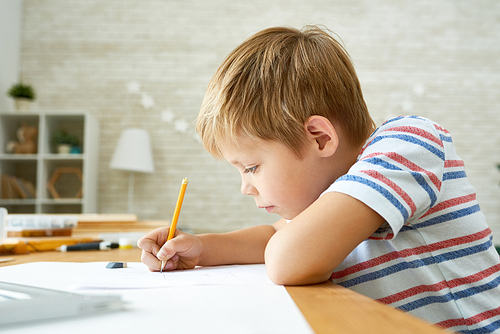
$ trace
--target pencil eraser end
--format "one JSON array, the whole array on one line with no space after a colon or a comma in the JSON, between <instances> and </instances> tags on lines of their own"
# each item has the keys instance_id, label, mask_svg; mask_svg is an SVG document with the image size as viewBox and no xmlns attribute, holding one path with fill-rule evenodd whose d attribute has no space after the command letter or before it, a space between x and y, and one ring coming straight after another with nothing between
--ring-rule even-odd
<instances>
[{"instance_id":1,"label":"pencil eraser end","mask_svg":"<svg viewBox=\"0 0 500 334\"><path fill-rule=\"evenodd\" d=\"M107 264L106 268L112 269L121 268L127 268L127 262L111 262Z\"/></svg>"}]
</instances>

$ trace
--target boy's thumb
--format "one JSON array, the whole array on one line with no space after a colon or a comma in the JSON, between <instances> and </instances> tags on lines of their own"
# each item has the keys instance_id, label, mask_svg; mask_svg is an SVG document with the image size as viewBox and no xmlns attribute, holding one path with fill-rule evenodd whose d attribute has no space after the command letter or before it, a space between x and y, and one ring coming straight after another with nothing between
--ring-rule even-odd
<instances>
[{"instance_id":1,"label":"boy's thumb","mask_svg":"<svg viewBox=\"0 0 500 334\"><path fill-rule=\"evenodd\" d=\"M162 247L158 252L156 256L157 256L157 258L161 260L162 259L164 259L167 255L167 254L166 250Z\"/></svg>"}]
</instances>

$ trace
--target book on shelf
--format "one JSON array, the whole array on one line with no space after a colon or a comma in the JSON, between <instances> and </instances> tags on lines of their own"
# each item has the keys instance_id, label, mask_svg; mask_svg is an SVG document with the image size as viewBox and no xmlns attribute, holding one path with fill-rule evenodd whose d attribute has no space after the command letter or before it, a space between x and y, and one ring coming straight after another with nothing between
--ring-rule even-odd
<instances>
[{"instance_id":1,"label":"book on shelf","mask_svg":"<svg viewBox=\"0 0 500 334\"><path fill-rule=\"evenodd\" d=\"M2 174L0 179L1 185L1 199L31 199L36 198L36 190L34 184L31 182L22 178L14 177L16 176L6 174Z\"/></svg>"}]
</instances>

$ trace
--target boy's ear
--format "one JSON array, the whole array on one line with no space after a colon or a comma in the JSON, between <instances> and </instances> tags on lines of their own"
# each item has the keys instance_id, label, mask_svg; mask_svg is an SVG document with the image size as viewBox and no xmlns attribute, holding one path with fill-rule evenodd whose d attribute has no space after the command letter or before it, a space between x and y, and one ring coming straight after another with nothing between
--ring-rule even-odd
<instances>
[{"instance_id":1,"label":"boy's ear","mask_svg":"<svg viewBox=\"0 0 500 334\"><path fill-rule=\"evenodd\" d=\"M315 144L322 157L330 156L334 154L339 144L338 134L331 122L326 118L322 116L317 115L313 115L308 119L304 125L307 137L317 144Z\"/></svg>"}]
</instances>

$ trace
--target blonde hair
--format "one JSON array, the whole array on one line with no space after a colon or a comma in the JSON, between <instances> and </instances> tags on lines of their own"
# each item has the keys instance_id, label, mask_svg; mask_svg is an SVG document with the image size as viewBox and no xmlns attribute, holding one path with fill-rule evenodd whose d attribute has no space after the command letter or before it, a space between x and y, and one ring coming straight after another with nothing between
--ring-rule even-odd
<instances>
[{"instance_id":1,"label":"blonde hair","mask_svg":"<svg viewBox=\"0 0 500 334\"><path fill-rule=\"evenodd\" d=\"M305 136L304 124L311 115L320 115L341 126L344 134L352 146L362 145L374 128L374 124L369 114L363 98L359 82L349 56L341 44L325 31L315 26L307 26L302 31L293 28L279 27L266 29L252 36L231 52L220 66L210 82L197 121L196 129L205 147L214 157L222 158L219 144L222 140L236 143L239 136L244 135L254 139L277 140L285 144L300 158Z\"/></svg>"}]
</instances>

